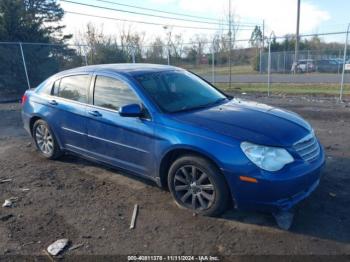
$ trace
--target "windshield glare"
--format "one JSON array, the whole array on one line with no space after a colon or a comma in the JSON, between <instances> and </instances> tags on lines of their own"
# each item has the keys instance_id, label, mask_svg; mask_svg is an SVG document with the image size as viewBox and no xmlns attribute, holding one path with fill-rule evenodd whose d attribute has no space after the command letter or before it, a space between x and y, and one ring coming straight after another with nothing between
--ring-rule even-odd
<instances>
[{"instance_id":1,"label":"windshield glare","mask_svg":"<svg viewBox=\"0 0 350 262\"><path fill-rule=\"evenodd\" d=\"M136 77L138 81L161 109L167 112L176 112L194 109L211 105L226 99L226 96L221 93L197 76L186 71L169 71L165 72L144 74Z\"/></svg>"}]
</instances>

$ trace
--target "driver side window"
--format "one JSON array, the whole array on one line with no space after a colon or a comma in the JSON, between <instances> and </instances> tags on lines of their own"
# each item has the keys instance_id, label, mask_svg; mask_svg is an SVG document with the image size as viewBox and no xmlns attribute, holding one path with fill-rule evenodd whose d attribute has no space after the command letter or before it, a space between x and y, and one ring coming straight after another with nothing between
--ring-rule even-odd
<instances>
[{"instance_id":1,"label":"driver side window","mask_svg":"<svg viewBox=\"0 0 350 262\"><path fill-rule=\"evenodd\" d=\"M103 76L97 76L96 78L94 92L94 105L110 109L117 110L121 107L128 104L138 104L141 102L136 95L126 83L114 78Z\"/></svg>"}]
</instances>

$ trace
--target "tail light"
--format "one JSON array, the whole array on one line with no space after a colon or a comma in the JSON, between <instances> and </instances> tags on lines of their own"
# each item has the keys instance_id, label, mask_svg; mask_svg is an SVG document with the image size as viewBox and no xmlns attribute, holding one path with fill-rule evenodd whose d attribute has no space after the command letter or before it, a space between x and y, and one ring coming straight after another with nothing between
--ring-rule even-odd
<instances>
[{"instance_id":1,"label":"tail light","mask_svg":"<svg viewBox=\"0 0 350 262\"><path fill-rule=\"evenodd\" d=\"M22 107L24 105L27 99L27 97L25 93L22 97L21 101Z\"/></svg>"}]
</instances>

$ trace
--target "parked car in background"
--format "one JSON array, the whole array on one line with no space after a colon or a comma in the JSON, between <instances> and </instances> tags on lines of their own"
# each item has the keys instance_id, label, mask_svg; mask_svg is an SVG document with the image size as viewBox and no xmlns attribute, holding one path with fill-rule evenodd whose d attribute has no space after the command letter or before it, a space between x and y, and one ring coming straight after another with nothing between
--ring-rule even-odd
<instances>
[{"instance_id":1,"label":"parked car in background","mask_svg":"<svg viewBox=\"0 0 350 262\"><path fill-rule=\"evenodd\" d=\"M218 215L226 209L229 203L233 203L238 208L276 212L282 210L288 210L313 192L320 182L320 173L325 161L324 151L311 126L297 114L267 105L235 99L223 93L201 78L185 70L170 66L142 64L115 64L82 67L58 73L46 80L35 89L25 92L22 101L22 115L24 127L33 138L38 151L46 159L56 159L67 151L95 161L108 164L139 176L153 180L160 186L168 187L178 205L204 215Z\"/></svg>"},{"instance_id":2,"label":"parked car in background","mask_svg":"<svg viewBox=\"0 0 350 262\"><path fill-rule=\"evenodd\" d=\"M343 63L343 61L339 59L323 59L321 60L317 60L316 63L316 69L318 72L331 73L336 73L341 72Z\"/></svg>"},{"instance_id":3,"label":"parked car in background","mask_svg":"<svg viewBox=\"0 0 350 262\"><path fill-rule=\"evenodd\" d=\"M301 73L314 72L315 70L315 65L314 60L310 59L303 59L305 60L300 60L295 64L292 65L291 71L297 70L296 71L296 72ZM296 66L296 70L295 68Z\"/></svg>"}]
</instances>

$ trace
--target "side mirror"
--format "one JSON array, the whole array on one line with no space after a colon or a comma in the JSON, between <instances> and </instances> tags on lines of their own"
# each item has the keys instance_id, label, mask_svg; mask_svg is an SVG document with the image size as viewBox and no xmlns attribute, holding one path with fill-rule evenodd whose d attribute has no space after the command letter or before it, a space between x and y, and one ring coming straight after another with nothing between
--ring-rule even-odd
<instances>
[{"instance_id":1,"label":"side mirror","mask_svg":"<svg viewBox=\"0 0 350 262\"><path fill-rule=\"evenodd\" d=\"M120 116L127 117L140 117L144 114L143 113L141 106L138 104L130 104L128 105L127 105L120 107L119 112Z\"/></svg>"}]
</instances>

